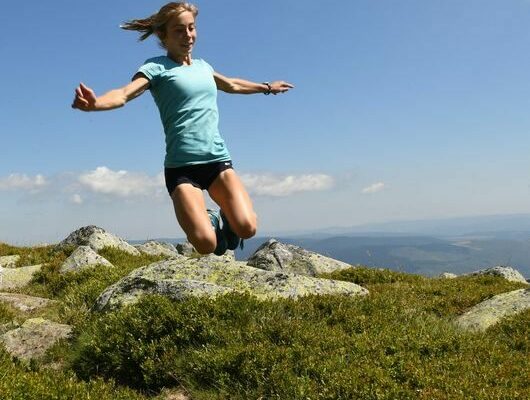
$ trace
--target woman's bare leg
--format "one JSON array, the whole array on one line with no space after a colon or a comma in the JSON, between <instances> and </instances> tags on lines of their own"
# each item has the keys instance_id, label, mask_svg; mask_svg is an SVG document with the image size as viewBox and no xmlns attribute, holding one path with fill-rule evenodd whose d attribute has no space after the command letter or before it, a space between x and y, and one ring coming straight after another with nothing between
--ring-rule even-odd
<instances>
[{"instance_id":1,"label":"woman's bare leg","mask_svg":"<svg viewBox=\"0 0 530 400\"><path fill-rule=\"evenodd\" d=\"M247 239L255 235L257 227L257 217L253 209L251 200L241 181L233 169L223 170L210 186L208 190L211 198L218 204L225 215L233 231L242 239Z\"/></svg>"},{"instance_id":2,"label":"woman's bare leg","mask_svg":"<svg viewBox=\"0 0 530 400\"><path fill-rule=\"evenodd\" d=\"M180 225L184 231L189 241L199 253L204 254L212 253L215 249L217 244L215 232L212 228L211 222L206 210L205 202L202 191L190 184L185 183L177 186L171 195L177 219Z\"/></svg>"}]
</instances>

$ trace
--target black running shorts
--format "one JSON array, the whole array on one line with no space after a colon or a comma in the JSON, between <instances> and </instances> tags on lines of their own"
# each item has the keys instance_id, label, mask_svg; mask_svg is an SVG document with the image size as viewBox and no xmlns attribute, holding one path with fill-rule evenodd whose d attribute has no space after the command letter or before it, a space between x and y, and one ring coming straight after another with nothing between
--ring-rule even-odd
<instances>
[{"instance_id":1,"label":"black running shorts","mask_svg":"<svg viewBox=\"0 0 530 400\"><path fill-rule=\"evenodd\" d=\"M166 187L170 196L174 190L179 184L188 183L202 190L208 190L209 187L221 172L227 169L233 168L231 159L230 161L225 161L202 164L192 165L174 168L165 168L165 179Z\"/></svg>"}]
</instances>

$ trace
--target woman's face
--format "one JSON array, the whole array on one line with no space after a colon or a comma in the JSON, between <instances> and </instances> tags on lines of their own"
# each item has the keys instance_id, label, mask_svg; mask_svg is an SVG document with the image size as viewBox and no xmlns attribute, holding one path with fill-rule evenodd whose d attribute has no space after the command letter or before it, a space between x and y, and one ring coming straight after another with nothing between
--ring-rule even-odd
<instances>
[{"instance_id":1,"label":"woman's face","mask_svg":"<svg viewBox=\"0 0 530 400\"><path fill-rule=\"evenodd\" d=\"M192 13L188 11L185 11L171 18L166 27L165 37L163 38L163 42L169 53L174 56L185 56L190 55L194 44L196 40L196 36L195 19Z\"/></svg>"}]
</instances>

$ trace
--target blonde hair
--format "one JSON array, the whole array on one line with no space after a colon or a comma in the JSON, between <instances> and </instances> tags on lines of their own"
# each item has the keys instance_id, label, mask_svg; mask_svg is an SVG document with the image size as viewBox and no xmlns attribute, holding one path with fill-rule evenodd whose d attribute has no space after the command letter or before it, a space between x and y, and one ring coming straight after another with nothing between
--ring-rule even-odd
<instances>
[{"instance_id":1,"label":"blonde hair","mask_svg":"<svg viewBox=\"0 0 530 400\"><path fill-rule=\"evenodd\" d=\"M139 38L139 41L142 41L149 37L151 34L155 34L159 40L159 44L162 48L166 48L163 41L166 31L166 27L169 20L174 16L187 11L191 12L196 19L198 13L198 9L194 4L183 2L170 2L165 5L156 13L144 19L135 19L124 23L119 27L125 30L132 30L142 32L142 34Z\"/></svg>"}]
</instances>

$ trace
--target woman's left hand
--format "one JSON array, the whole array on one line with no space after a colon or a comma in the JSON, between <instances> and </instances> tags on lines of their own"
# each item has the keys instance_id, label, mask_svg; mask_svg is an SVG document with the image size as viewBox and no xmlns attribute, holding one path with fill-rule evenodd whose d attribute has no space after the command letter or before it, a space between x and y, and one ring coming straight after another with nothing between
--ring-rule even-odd
<instances>
[{"instance_id":1,"label":"woman's left hand","mask_svg":"<svg viewBox=\"0 0 530 400\"><path fill-rule=\"evenodd\" d=\"M294 88L294 85L291 84L284 81L275 81L270 83L271 91L270 93L275 95L279 93L283 93L288 91L290 89Z\"/></svg>"}]
</instances>

